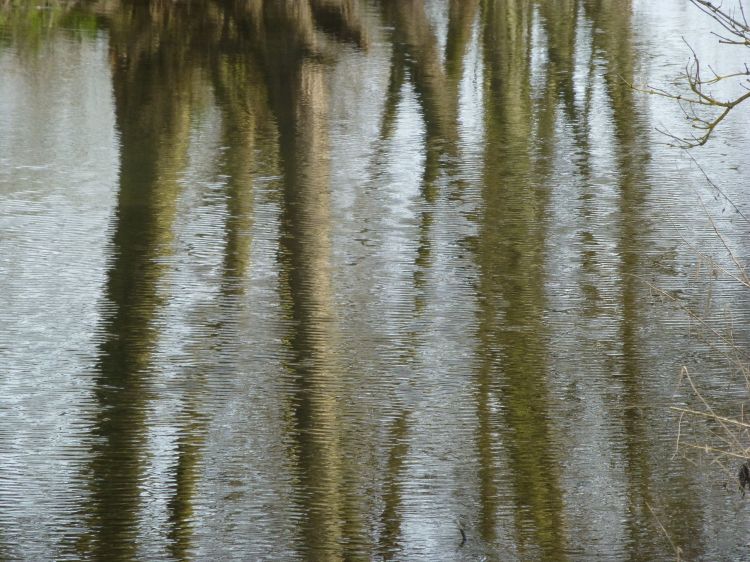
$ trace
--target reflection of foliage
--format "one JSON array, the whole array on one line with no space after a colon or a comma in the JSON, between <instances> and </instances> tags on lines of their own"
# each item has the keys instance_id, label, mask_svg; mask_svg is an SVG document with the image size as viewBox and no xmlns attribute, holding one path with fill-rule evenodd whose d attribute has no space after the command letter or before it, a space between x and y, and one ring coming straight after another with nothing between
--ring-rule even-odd
<instances>
[{"instance_id":1,"label":"reflection of foliage","mask_svg":"<svg viewBox=\"0 0 750 562\"><path fill-rule=\"evenodd\" d=\"M22 51L34 53L39 51L45 38L52 33L63 31L74 37L82 38L95 36L97 31L97 17L95 13L87 10L85 5L55 0L48 0L40 4L27 2L22 0L5 0L0 3L0 49L5 45L12 44Z\"/></svg>"}]
</instances>

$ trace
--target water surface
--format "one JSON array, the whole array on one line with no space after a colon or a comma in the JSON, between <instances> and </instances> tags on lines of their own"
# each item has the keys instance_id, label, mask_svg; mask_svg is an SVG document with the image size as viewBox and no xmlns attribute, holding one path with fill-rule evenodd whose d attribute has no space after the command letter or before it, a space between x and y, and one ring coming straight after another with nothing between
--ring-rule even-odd
<instances>
[{"instance_id":1,"label":"water surface","mask_svg":"<svg viewBox=\"0 0 750 562\"><path fill-rule=\"evenodd\" d=\"M743 380L682 306L689 306L747 350L748 291L706 267L707 255L733 266L707 217L711 216L741 260L747 258L749 225L703 177L689 156L667 146L655 126L684 131L684 116L673 102L636 93L627 83L667 83L680 74L689 53L680 38L684 34L708 62L730 65L744 54L717 46L702 15L685 1L555 0L360 0L136 2L111 0L81 3L3 3L0 15L0 557L12 560L356 560L650 560L674 558L678 546L686 559L740 559L748 554L748 505L736 491L737 459L690 454L689 443L704 444L697 420L681 428L685 448L676 452L678 417L670 406L701 407L678 374L686 365L717 408L736 416L746 395ZM708 145L692 155L747 216L748 112L739 108Z\"/></svg>"}]
</instances>

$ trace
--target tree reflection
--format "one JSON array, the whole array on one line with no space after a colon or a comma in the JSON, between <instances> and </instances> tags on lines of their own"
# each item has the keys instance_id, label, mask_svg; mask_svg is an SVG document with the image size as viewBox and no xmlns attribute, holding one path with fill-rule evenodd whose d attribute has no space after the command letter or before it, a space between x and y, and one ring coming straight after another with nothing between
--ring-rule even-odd
<instances>
[{"instance_id":1,"label":"tree reflection","mask_svg":"<svg viewBox=\"0 0 750 562\"><path fill-rule=\"evenodd\" d=\"M625 444L623 469L627 478L629 508L627 522L629 547L634 559L659 557L657 525L644 525L642 521L653 520L650 507L657 504L657 496L666 503L668 513L679 514L682 522L678 528L667 530L677 543L699 552L703 549L695 537L684 534L685 530L700 527L700 518L694 495L689 494L670 500L671 493L659 494L659 477L649 454L650 444L654 442L643 406L649 399L642 356L644 343L639 335L647 319L643 309L642 284L638 278L644 267L644 257L647 253L644 224L646 195L649 188L647 165L650 157L647 128L642 119L632 117L639 114L635 91L628 85L634 82L637 52L633 44L632 2L617 2L605 0L591 0L584 3L586 13L595 26L594 48L604 54L607 66L605 77L608 97L613 113L621 227L617 245L621 257L619 276L621 287L622 316L619 329L621 352L618 363L626 408L622 414ZM674 478L684 479L683 475L673 474ZM681 486L689 486L686 479Z\"/></svg>"},{"instance_id":2,"label":"tree reflection","mask_svg":"<svg viewBox=\"0 0 750 562\"><path fill-rule=\"evenodd\" d=\"M94 430L96 440L92 448L91 483L92 487L91 526L94 533L92 551L96 559L131 559L137 557L136 551L144 450L151 356L158 336L158 328L155 324L160 306L159 284L165 269L158 261L169 254L177 196L179 192L178 175L185 165L191 68L180 56L180 49L154 49L153 44L167 40L179 44L184 41L181 24L161 25L147 6L138 5L120 13L112 28L112 47L113 77L117 124L121 142L120 181L113 241L113 262L108 274L106 296L112 307L101 349L96 395L100 407ZM181 9L176 6L162 9L157 15L165 20ZM129 41L132 29L138 29L137 41ZM172 83L173 89L163 89L163 80Z\"/></svg>"},{"instance_id":3,"label":"tree reflection","mask_svg":"<svg viewBox=\"0 0 750 562\"><path fill-rule=\"evenodd\" d=\"M382 141L390 133L406 75L414 87L421 110L426 132L424 144L425 161L421 187L422 196L428 207L421 213L419 245L415 262L415 287L420 291L424 291L425 277L431 265L431 234L434 214L430 208L436 203L438 192L437 182L442 171L449 173L457 167L459 128L458 116L459 90L465 56L478 8L478 0L451 0L449 7L449 21L445 57L441 52L435 30L429 21L424 0L387 0L383 2L384 17L393 30L391 72L383 124ZM416 303L417 311L424 305L424 296L419 296Z\"/></svg>"},{"instance_id":4,"label":"tree reflection","mask_svg":"<svg viewBox=\"0 0 750 562\"><path fill-rule=\"evenodd\" d=\"M583 224L565 222L589 244L569 251L587 281L596 278L595 228L587 214L593 213L592 126L596 112L611 112L616 192L613 279L593 280L583 298L585 321L605 314L598 306L602 285L615 285L617 311L602 321L614 325L612 370L616 372L625 409L611 416L616 421L628 507L623 526L631 558L658 558L659 531L645 523L660 486L652 460L654 433L639 407L647 400L639 332L646 321L637 280L646 250L647 135L632 91L621 78L633 83L636 65L631 3L606 0L447 0L438 4L422 0L196 0L191 2L115 0L96 4L96 24L107 28L120 151L120 175L105 296L109 306L95 379L94 439L90 445L88 531L79 543L81 555L99 559L136 559L145 518L144 475L148 466L148 414L156 393L152 385L168 287L168 265L193 118L211 95L220 116L222 152L214 169L222 179L222 251L212 336L198 348L195 364L181 373L193 387L174 401L170 466L163 477L166 556L189 560L196 555L195 521L210 419L202 402L207 380L225 375L216 350L246 343L232 328L247 297L256 210L256 154L274 154L281 179L273 199L278 205L278 294L287 332L283 341L287 360L279 426L267 431L284 446L291 478L297 556L312 559L400 558L408 555L408 517L430 519L406 498L416 471L410 472L411 439L426 439L406 400L371 399L379 435L356 435L344 389L353 387L347 368L362 342L348 350L336 278L335 243L336 193L332 192L333 70L342 52L368 49L386 37L387 81L377 141L383 146L393 137L406 84L412 86L425 133L418 151L423 155L413 252L414 278L404 292L415 300L408 312L429 328L429 276L463 275L436 259L436 231L446 228L435 211L462 174L462 146L481 141L475 207L472 259L476 272L474 332L461 341L477 355L469 379L476 423L469 462L476 475L475 522L480 551L497 558L506 526L521 558L563 560L579 538L571 535L562 465L570 458L558 438L549 323L550 271L558 256L550 255L551 186L564 152L561 129L571 129L576 180L582 183ZM466 139L460 117L469 49L481 54L479 83L483 139ZM686 529L701 527L699 505L684 494L666 504L682 515ZM433 352L417 333L398 368L419 370L419 355ZM382 464L379 474L366 474L357 455L369 447ZM595 108L593 88L601 73L605 99ZM446 28L439 30L429 11L442 5ZM580 63L580 43L587 41L591 60ZM675 532L701 550L699 539Z\"/></svg>"},{"instance_id":5,"label":"tree reflection","mask_svg":"<svg viewBox=\"0 0 750 562\"><path fill-rule=\"evenodd\" d=\"M483 214L476 252L477 263L480 270L479 291L481 295L479 324L480 364L477 375L479 424L477 442L480 459L481 511L479 524L483 540L490 545L496 542L497 513L501 496L496 478L497 446L491 436L499 432L504 438L508 467L518 548L522 556L562 557L565 547L561 489L555 465L557 457L550 429L547 382L547 355L543 317L545 302L545 240L544 216L547 204L545 191L537 188L532 151L535 118L531 94L530 72L532 3L521 0L484 1L482 17L485 97L486 150L482 198ZM492 401L499 401L500 416L493 414Z\"/></svg>"},{"instance_id":6,"label":"tree reflection","mask_svg":"<svg viewBox=\"0 0 750 562\"><path fill-rule=\"evenodd\" d=\"M314 551L336 553L341 532L341 456L332 385L335 381L328 334L308 340L333 315L330 282L330 219L328 215L327 100L324 67L308 57L326 54L327 45L317 36L316 25L363 45L367 38L358 23L357 5L349 1L319 0L307 2L199 2L177 5L170 2L123 2L106 10L110 28L116 105L122 149L118 221L114 239L116 259L110 271L108 297L114 306L113 319L107 329L110 336L102 348L99 394L102 417L96 426L103 443L94 447L92 525L96 534L95 552L124 558L133 557L138 518L145 411L147 406L149 358L157 336L154 325L160 303L157 287L163 270L156 262L167 252L177 194L176 175L183 169L192 82L205 67L224 112L224 128L230 150L227 156L227 239L224 266L225 289L236 296L247 268L251 208L250 169L257 116L266 113L264 89L271 92L270 105L278 124L286 188L284 200L291 232L287 238L306 242L287 245L296 314L300 316L299 353L312 356L319 368L300 375L300 402L296 404L301 455L300 466L310 525L305 542ZM201 430L193 425L184 428L178 442L175 496L170 504L173 556L184 559L190 551L190 497L194 491ZM194 406L187 405L184 418L197 420Z\"/></svg>"}]
</instances>

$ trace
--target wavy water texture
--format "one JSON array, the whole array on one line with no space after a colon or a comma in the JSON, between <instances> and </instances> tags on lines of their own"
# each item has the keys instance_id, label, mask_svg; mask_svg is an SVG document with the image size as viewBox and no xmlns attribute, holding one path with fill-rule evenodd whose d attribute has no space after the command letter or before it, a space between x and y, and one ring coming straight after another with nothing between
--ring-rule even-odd
<instances>
[{"instance_id":1,"label":"wavy water texture","mask_svg":"<svg viewBox=\"0 0 750 562\"><path fill-rule=\"evenodd\" d=\"M685 3L606 0L149 0L0 4L0 558L17 560L573 560L670 559L677 545L687 559L738 559L745 555L748 511L734 484L735 468L688 462L674 451L679 423L670 405L694 406L692 393L680 386L679 369L687 364L722 413L738 408L747 390L685 309L696 311L740 347L747 347L748 293L729 278L704 274L708 253L732 266L708 216L741 261L748 258L747 195L747 108L739 110L694 157L738 207L734 208L707 182L690 158L667 147L654 128L684 126L678 106L637 93L628 84L665 84L678 75L689 53L679 45L682 33L711 61L741 56L706 39L710 24Z\"/></svg>"}]
</instances>

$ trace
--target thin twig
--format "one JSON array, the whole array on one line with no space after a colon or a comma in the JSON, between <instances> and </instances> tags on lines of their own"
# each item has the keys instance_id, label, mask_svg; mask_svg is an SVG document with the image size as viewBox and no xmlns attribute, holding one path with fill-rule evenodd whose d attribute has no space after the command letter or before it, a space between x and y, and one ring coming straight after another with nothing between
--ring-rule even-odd
<instances>
[{"instance_id":1,"label":"thin twig","mask_svg":"<svg viewBox=\"0 0 750 562\"><path fill-rule=\"evenodd\" d=\"M672 460L674 460L679 452L680 441L681 433L681 428L682 422L685 412L681 412L680 417L678 423L678 428L676 442L675 451L671 459ZM678 408L673 408L676 409Z\"/></svg>"},{"instance_id":2,"label":"thin twig","mask_svg":"<svg viewBox=\"0 0 750 562\"><path fill-rule=\"evenodd\" d=\"M710 414L703 412L686 408L672 406L671 409L676 411L681 412L680 421L685 413L686 414L694 415L714 419L719 419L727 423L737 425L746 428L750 428L750 424L745 423L741 421L715 415L717 414Z\"/></svg>"},{"instance_id":3,"label":"thin twig","mask_svg":"<svg viewBox=\"0 0 750 562\"><path fill-rule=\"evenodd\" d=\"M694 449L701 450L707 453L711 452L726 456L745 460L749 459L747 455L740 454L730 451L714 448L707 445L702 445L691 443L683 443L683 447L689 447Z\"/></svg>"},{"instance_id":4,"label":"thin twig","mask_svg":"<svg viewBox=\"0 0 750 562\"><path fill-rule=\"evenodd\" d=\"M663 525L660 519L657 515L654 510L648 502L645 502L645 504L657 523L662 533L665 537L669 543L675 553L677 562L680 562L682 553L681 547L676 546L669 534Z\"/></svg>"},{"instance_id":5,"label":"thin twig","mask_svg":"<svg viewBox=\"0 0 750 562\"><path fill-rule=\"evenodd\" d=\"M742 211L726 193L711 179L703 168L691 152L687 152L692 161L698 168L703 175L707 182L722 195L742 218L746 222L750 223L750 220L746 217Z\"/></svg>"},{"instance_id":6,"label":"thin twig","mask_svg":"<svg viewBox=\"0 0 750 562\"><path fill-rule=\"evenodd\" d=\"M739 448L740 444L739 441L735 438L733 433L728 429L722 420L722 417L717 415L713 410L709 403L705 399L695 385L687 367L683 366L681 370L681 375L687 379L694 393L703 404L707 410L712 416L722 427L726 433L734 438L735 443Z\"/></svg>"}]
</instances>

